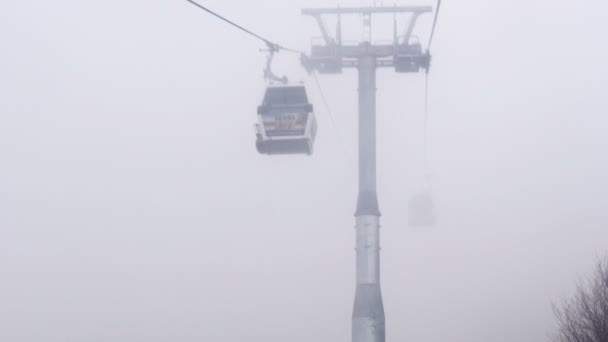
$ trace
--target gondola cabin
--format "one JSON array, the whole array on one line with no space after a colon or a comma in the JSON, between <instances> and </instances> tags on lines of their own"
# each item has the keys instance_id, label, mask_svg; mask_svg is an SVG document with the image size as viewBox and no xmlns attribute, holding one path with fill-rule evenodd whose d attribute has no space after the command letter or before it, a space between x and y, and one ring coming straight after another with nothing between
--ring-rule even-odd
<instances>
[{"instance_id":1,"label":"gondola cabin","mask_svg":"<svg viewBox=\"0 0 608 342\"><path fill-rule=\"evenodd\" d=\"M262 104L258 107L258 122L256 126L256 147L259 153L268 155L283 154L312 154L317 127L316 121L313 111L313 106L309 103L305 87L301 85L278 85L276 86L269 86L266 90Z\"/></svg>"},{"instance_id":2,"label":"gondola cabin","mask_svg":"<svg viewBox=\"0 0 608 342\"><path fill-rule=\"evenodd\" d=\"M436 220L433 200L431 196L430 192L416 194L410 201L408 211L408 222L410 226L415 227L420 227L433 226Z\"/></svg>"}]
</instances>

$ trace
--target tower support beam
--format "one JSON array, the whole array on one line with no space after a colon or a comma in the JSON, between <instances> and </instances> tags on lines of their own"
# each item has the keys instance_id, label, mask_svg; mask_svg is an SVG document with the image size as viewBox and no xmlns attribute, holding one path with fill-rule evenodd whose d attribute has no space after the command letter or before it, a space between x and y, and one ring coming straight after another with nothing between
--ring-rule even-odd
<instances>
[{"instance_id":1,"label":"tower support beam","mask_svg":"<svg viewBox=\"0 0 608 342\"><path fill-rule=\"evenodd\" d=\"M356 288L352 322L352 342L385 342L385 319L380 284L380 264L379 253L380 249L379 224L380 213L378 204L376 186L376 58L372 55L364 55L359 58L358 68L359 86L359 191L357 203L356 218Z\"/></svg>"},{"instance_id":2,"label":"tower support beam","mask_svg":"<svg viewBox=\"0 0 608 342\"><path fill-rule=\"evenodd\" d=\"M316 17L327 45L314 45L310 56L302 55L302 65L311 72L338 74L346 67L358 69L358 90L359 120L358 133L359 137L358 194L356 212L356 288L352 319L352 342L385 342L385 319L380 282L380 214L378 202L376 178L376 77L377 69L381 67L394 67L396 72L417 72L422 68L428 68L431 55L423 53L421 44L409 42L419 15L433 11L431 7L421 6L395 7L367 7L324 9L303 9L302 14ZM341 39L335 40L330 36L321 19L322 15L338 15L353 14L367 16L392 12L396 18L398 13L411 13L410 22L402 42L398 40L395 23L394 44L374 44L370 41L364 41L359 44L342 44Z\"/></svg>"},{"instance_id":3,"label":"tower support beam","mask_svg":"<svg viewBox=\"0 0 608 342\"><path fill-rule=\"evenodd\" d=\"M335 14L377 14L408 13L423 13L432 11L432 7L428 6L390 6L386 7L357 7L347 8L343 7L337 8L309 8L301 10L303 15L312 15Z\"/></svg>"}]
</instances>

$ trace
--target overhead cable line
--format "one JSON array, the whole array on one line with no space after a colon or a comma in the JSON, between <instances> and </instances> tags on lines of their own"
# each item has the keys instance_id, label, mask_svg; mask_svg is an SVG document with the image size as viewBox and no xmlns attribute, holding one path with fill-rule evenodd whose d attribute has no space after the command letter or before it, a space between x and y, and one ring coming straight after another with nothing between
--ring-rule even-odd
<instances>
[{"instance_id":1,"label":"overhead cable line","mask_svg":"<svg viewBox=\"0 0 608 342\"><path fill-rule=\"evenodd\" d=\"M340 145L344 152L345 157L347 158L349 163L355 164L355 160L353 156L348 151L345 144L341 134L337 127L333 114L320 83L317 76L317 72L313 72L312 75L320 94L322 101L324 104L327 113L329 117L333 128L335 132Z\"/></svg>"},{"instance_id":2,"label":"overhead cable line","mask_svg":"<svg viewBox=\"0 0 608 342\"><path fill-rule=\"evenodd\" d=\"M430 65L426 68L425 83L425 93L424 116L424 140L423 144L424 152L423 150L424 158L424 169L428 174L428 150L429 112L428 108L429 96L429 73ZM429 41L427 46L427 50L430 55L430 49L432 44L440 10L441 0L437 0L437 6L436 6L434 19L430 36Z\"/></svg>"},{"instance_id":3,"label":"overhead cable line","mask_svg":"<svg viewBox=\"0 0 608 342\"><path fill-rule=\"evenodd\" d=\"M426 73L425 78L425 92L424 115L424 134L423 149L424 166L425 172L428 172L428 123L429 119L428 110L428 101L429 103L428 96L429 92L428 89L429 79L429 75L430 74Z\"/></svg>"},{"instance_id":4,"label":"overhead cable line","mask_svg":"<svg viewBox=\"0 0 608 342\"><path fill-rule=\"evenodd\" d=\"M284 51L296 53L300 53L302 52L294 49L287 48L279 44L273 42L255 33L232 21L204 6L192 0L186 0L189 2L199 8L205 11L219 19L244 32L264 42L271 51Z\"/></svg>"},{"instance_id":5,"label":"overhead cable line","mask_svg":"<svg viewBox=\"0 0 608 342\"><path fill-rule=\"evenodd\" d=\"M433 41L435 30L438 18L441 4L441 0L437 0L437 5L435 11L435 15L432 28L431 33L429 40L429 42L427 46L427 50L429 50L429 52Z\"/></svg>"}]
</instances>

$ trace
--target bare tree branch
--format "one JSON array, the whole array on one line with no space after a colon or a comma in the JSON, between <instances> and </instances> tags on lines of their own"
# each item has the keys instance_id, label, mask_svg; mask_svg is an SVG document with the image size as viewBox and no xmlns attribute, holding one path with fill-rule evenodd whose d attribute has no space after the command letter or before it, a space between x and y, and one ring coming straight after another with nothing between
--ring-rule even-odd
<instances>
[{"instance_id":1,"label":"bare tree branch","mask_svg":"<svg viewBox=\"0 0 608 342\"><path fill-rule=\"evenodd\" d=\"M556 338L556 342L608 342L608 257L606 259L597 263L593 276L579 285L574 296L566 300L559 306L554 305L553 309L558 323L558 330Z\"/></svg>"}]
</instances>

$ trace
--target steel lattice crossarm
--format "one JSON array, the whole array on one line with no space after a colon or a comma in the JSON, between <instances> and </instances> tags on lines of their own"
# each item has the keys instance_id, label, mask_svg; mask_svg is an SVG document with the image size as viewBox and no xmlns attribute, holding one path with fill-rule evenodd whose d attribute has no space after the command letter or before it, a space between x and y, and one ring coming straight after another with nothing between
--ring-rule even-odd
<instances>
[{"instance_id":1,"label":"steel lattice crossarm","mask_svg":"<svg viewBox=\"0 0 608 342\"><path fill-rule=\"evenodd\" d=\"M424 13L433 11L431 6L395 6L389 7L363 7L341 8L343 7L335 8L314 8L302 9L302 15L307 15L339 14L371 14L390 13L388 14L397 13Z\"/></svg>"},{"instance_id":2,"label":"steel lattice crossarm","mask_svg":"<svg viewBox=\"0 0 608 342\"><path fill-rule=\"evenodd\" d=\"M321 9L317 8L302 9L302 14L315 18L321 31L324 41L324 45L313 45L311 55L302 55L302 64L309 72L316 71L323 73L340 73L344 67L358 67L359 59L364 56L374 56L378 67L394 67L397 72L418 72L422 69L428 69L430 62L430 55L426 49L424 52L420 42L412 40L412 34L419 16L433 11L431 6L395 6L393 7L362 7ZM343 44L341 34L342 29L340 19L342 15L362 15L364 19L364 24L369 31L369 39L357 45ZM371 39L371 17L375 14L394 14L394 36L392 44L372 44ZM333 38L327 29L323 19L323 15L338 15L338 21L335 36ZM397 31L397 17L398 13L410 13L411 15L405 31L400 37Z\"/></svg>"}]
</instances>

